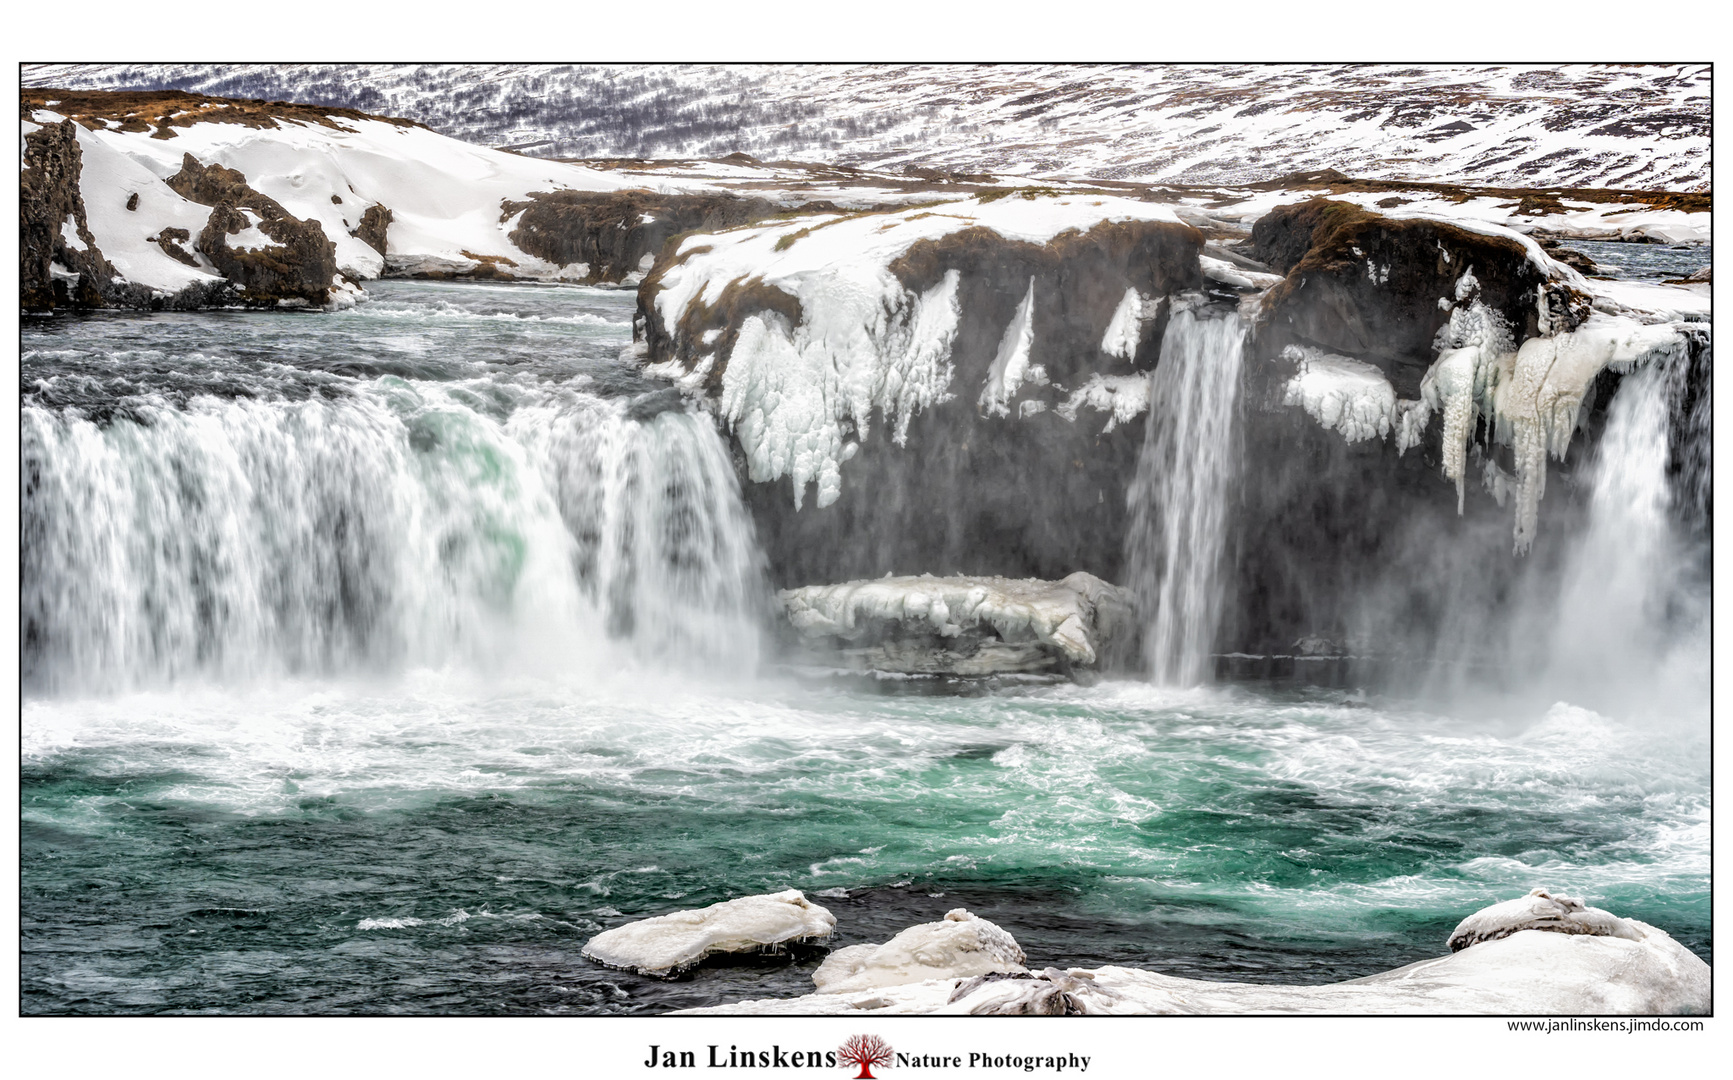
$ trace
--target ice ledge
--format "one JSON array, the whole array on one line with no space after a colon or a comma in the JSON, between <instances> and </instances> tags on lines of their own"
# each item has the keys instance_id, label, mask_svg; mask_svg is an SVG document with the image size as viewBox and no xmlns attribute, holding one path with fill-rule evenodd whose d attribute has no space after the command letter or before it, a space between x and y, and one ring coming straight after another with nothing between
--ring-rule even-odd
<instances>
[{"instance_id":1,"label":"ice ledge","mask_svg":"<svg viewBox=\"0 0 1733 1080\"><path fill-rule=\"evenodd\" d=\"M1098 666L1109 643L1128 638L1132 630L1130 593L1087 573L1078 571L1059 581L989 577L895 577L785 590L778 594L789 622L804 647L826 649L848 666L868 670L915 674L985 675Z\"/></svg>"}]
</instances>

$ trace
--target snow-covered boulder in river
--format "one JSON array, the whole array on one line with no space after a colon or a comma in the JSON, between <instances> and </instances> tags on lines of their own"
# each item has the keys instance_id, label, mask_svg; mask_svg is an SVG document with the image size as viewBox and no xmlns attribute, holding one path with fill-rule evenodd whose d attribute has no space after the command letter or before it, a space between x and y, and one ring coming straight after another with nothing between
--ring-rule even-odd
<instances>
[{"instance_id":1,"label":"snow-covered boulder in river","mask_svg":"<svg viewBox=\"0 0 1733 1080\"><path fill-rule=\"evenodd\" d=\"M1525 930L1540 930L1557 933L1622 938L1638 941L1644 940L1645 934L1635 924L1601 909L1586 906L1580 899L1552 895L1545 890L1537 888L1524 897L1490 906L1464 919L1451 934L1447 943L1454 953L1486 941L1502 939Z\"/></svg>"},{"instance_id":2,"label":"snow-covered boulder in river","mask_svg":"<svg viewBox=\"0 0 1733 1080\"><path fill-rule=\"evenodd\" d=\"M895 577L785 590L779 594L785 613L809 658L842 666L887 672L974 675L1094 669L1112 654L1125 654L1135 631L1132 596L1126 591L1081 571L1057 581L964 577Z\"/></svg>"},{"instance_id":3,"label":"snow-covered boulder in river","mask_svg":"<svg viewBox=\"0 0 1733 1080\"><path fill-rule=\"evenodd\" d=\"M693 967L712 955L722 953L744 954L781 952L791 944L819 941L830 935L837 920L828 910L807 900L800 890L786 890L780 893L743 897L692 910L688 910L632 922L597 935L584 946L582 955L606 966L633 970L645 975L671 978Z\"/></svg>"},{"instance_id":4,"label":"snow-covered boulder in river","mask_svg":"<svg viewBox=\"0 0 1733 1080\"><path fill-rule=\"evenodd\" d=\"M937 978L917 983L850 986L840 982L820 983L820 993L789 999L746 1001L687 1012L796 1015L843 1014L1081 1015L1311 1013L1358 1015L1389 1014L1509 1015L1514 1014L1697 1015L1710 1011L1710 967L1660 929L1568 901L1554 901L1539 889L1527 897L1486 909L1465 920L1451 936L1452 954L1359 979L1319 987L1231 983L1179 978L1126 967L985 973L969 979ZM1482 933L1492 935L1468 946L1457 942Z\"/></svg>"},{"instance_id":5,"label":"snow-covered boulder in river","mask_svg":"<svg viewBox=\"0 0 1733 1080\"><path fill-rule=\"evenodd\" d=\"M944 979L964 978L992 973L1023 973L1024 954L1011 935L998 926L959 907L946 913L943 920L907 928L883 944L850 946L833 952L812 975L820 994L837 994Z\"/></svg>"}]
</instances>

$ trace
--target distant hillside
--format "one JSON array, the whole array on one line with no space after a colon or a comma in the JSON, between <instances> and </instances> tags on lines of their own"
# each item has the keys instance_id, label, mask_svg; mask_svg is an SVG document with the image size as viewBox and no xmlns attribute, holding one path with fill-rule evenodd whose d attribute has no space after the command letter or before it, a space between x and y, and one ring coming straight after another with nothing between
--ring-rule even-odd
<instances>
[{"instance_id":1,"label":"distant hillside","mask_svg":"<svg viewBox=\"0 0 1733 1080\"><path fill-rule=\"evenodd\" d=\"M410 118L463 140L544 157L719 157L736 152L889 169L918 166L1037 176L1238 184L1325 167L1368 179L1461 181L1519 187L1585 186L1705 191L1710 189L1710 70L1707 64L1660 66L1576 65L1558 67L1286 65L1193 66L455 65L25 65L24 86L157 89L318 103Z\"/></svg>"}]
</instances>

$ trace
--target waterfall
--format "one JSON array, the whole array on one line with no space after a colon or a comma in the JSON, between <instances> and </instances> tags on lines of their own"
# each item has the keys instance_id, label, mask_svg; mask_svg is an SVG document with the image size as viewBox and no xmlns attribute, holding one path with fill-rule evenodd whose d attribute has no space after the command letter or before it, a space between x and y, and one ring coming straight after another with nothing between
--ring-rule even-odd
<instances>
[{"instance_id":1,"label":"waterfall","mask_svg":"<svg viewBox=\"0 0 1733 1080\"><path fill-rule=\"evenodd\" d=\"M640 423L624 404L573 389L408 381L387 376L338 396L290 400L197 396L180 404L145 396L107 418L31 405L21 409L23 678L35 689L89 691L201 677L233 679L285 673L381 670L451 664L516 665L557 672L594 664L620 641L637 654L748 671L755 665L764 578L727 450L706 418L674 410Z\"/></svg>"},{"instance_id":2,"label":"waterfall","mask_svg":"<svg viewBox=\"0 0 1733 1080\"><path fill-rule=\"evenodd\" d=\"M1220 564L1225 535L1228 489L1237 467L1234 438L1243 338L1240 316L1195 309L1175 312L1166 330L1157 366L1151 376L1151 406L1145 442L1129 497L1132 522L1127 542L1131 582L1146 612L1145 652L1155 681L1171 685L1192 685L1206 680L1222 599Z\"/></svg>"},{"instance_id":3,"label":"waterfall","mask_svg":"<svg viewBox=\"0 0 1733 1080\"><path fill-rule=\"evenodd\" d=\"M1671 426L1688 360L1682 355L1653 362L1624 377L1608 409L1607 421L1589 472L1588 520L1567 555L1546 641L1548 682L1593 695L1628 690L1647 696L1676 677L1705 676L1709 590L1706 576L1693 571L1697 560L1678 528L1677 498L1690 503L1698 493L1669 483ZM1698 415L1685 418L1693 438L1687 452L1707 454L1706 404L1699 402ZM1678 671L1668 671L1673 660L1683 661Z\"/></svg>"}]
</instances>

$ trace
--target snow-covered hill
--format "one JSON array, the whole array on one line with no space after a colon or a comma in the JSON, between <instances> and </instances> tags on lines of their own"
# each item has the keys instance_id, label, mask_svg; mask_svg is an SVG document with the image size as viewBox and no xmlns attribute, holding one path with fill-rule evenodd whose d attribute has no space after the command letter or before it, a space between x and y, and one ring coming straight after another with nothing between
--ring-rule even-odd
<instances>
[{"instance_id":1,"label":"snow-covered hill","mask_svg":"<svg viewBox=\"0 0 1733 1080\"><path fill-rule=\"evenodd\" d=\"M224 95L317 102L412 118L460 139L549 157L720 157L736 152L888 169L917 166L1017 175L1240 184L1325 167L1362 178L1455 181L1518 187L1584 186L1709 191L1709 65L1426 66L1312 65L1166 66L990 65L819 66L313 65L59 65L26 65L24 86L172 88Z\"/></svg>"},{"instance_id":2,"label":"snow-covered hill","mask_svg":"<svg viewBox=\"0 0 1733 1080\"><path fill-rule=\"evenodd\" d=\"M46 154L50 135L66 145L62 159L77 163L76 175L64 177L62 241L65 250L84 252L94 245L109 268L113 284L141 287L161 301L191 288L200 294L226 280L263 300L284 300L275 287L229 268L231 263L298 263L271 222L282 221L314 249L331 245L323 277L338 294L346 289L331 273L365 281L386 271L464 273L486 266L509 268L512 277L584 278L588 266L555 264L527 253L510 239L518 217L503 208L536 192L611 192L647 184L585 167L505 153L452 139L418 125L359 114L330 114L298 106L190 98L183 95L67 95L66 100L27 94L21 126L27 171ZM296 292L303 300L318 302L326 287L317 283ZM49 273L65 278L64 258Z\"/></svg>"}]
</instances>

